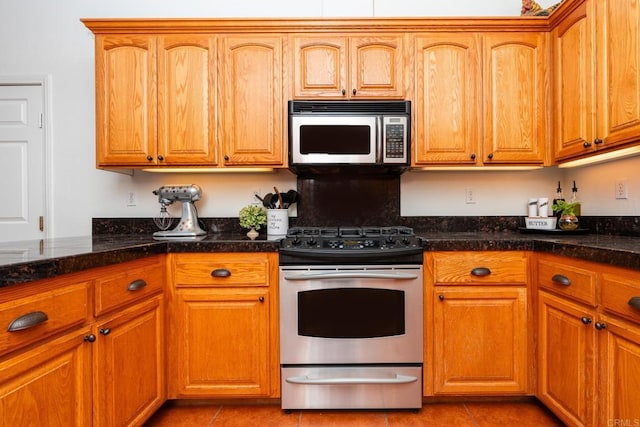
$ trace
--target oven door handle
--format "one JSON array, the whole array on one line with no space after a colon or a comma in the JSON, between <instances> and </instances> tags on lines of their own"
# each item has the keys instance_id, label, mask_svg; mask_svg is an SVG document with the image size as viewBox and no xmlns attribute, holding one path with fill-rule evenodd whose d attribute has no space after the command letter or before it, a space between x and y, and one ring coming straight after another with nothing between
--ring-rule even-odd
<instances>
[{"instance_id":1,"label":"oven door handle","mask_svg":"<svg viewBox=\"0 0 640 427\"><path fill-rule=\"evenodd\" d=\"M382 279L389 280L387 279L404 280L414 280L418 278L418 275L410 273L392 272L394 273L366 272L334 272L312 273L305 273L289 275L284 277L285 280L313 280L336 279Z\"/></svg>"},{"instance_id":2,"label":"oven door handle","mask_svg":"<svg viewBox=\"0 0 640 427\"><path fill-rule=\"evenodd\" d=\"M324 378L311 378L307 376L298 376L286 378L286 382L294 384L304 384L327 385L361 384L405 384L415 382L417 381L417 377L397 374L395 377L391 378L359 377L346 377Z\"/></svg>"}]
</instances>

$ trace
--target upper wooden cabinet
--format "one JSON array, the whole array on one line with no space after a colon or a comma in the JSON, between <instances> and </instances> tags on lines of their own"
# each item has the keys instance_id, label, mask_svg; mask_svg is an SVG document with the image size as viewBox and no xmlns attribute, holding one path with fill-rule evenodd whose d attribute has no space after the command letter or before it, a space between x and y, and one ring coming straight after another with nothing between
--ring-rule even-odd
<instances>
[{"instance_id":1,"label":"upper wooden cabinet","mask_svg":"<svg viewBox=\"0 0 640 427\"><path fill-rule=\"evenodd\" d=\"M472 165L543 164L546 159L546 145L549 123L547 115L548 91L546 34L542 33L449 33L416 35L414 47L416 89L414 114L416 125L414 160L415 165L462 164Z\"/></svg>"},{"instance_id":2,"label":"upper wooden cabinet","mask_svg":"<svg viewBox=\"0 0 640 427\"><path fill-rule=\"evenodd\" d=\"M253 165L280 166L284 161L285 132L283 131L286 117L286 101L283 95L283 51L284 37L276 35L239 35L221 37L220 67L221 71L219 97L220 112L218 126L221 135L223 163L228 166Z\"/></svg>"},{"instance_id":3,"label":"upper wooden cabinet","mask_svg":"<svg viewBox=\"0 0 640 427\"><path fill-rule=\"evenodd\" d=\"M640 9L636 3L623 0L585 0L553 30L555 89L555 159L559 161L588 155L636 141L640 135Z\"/></svg>"},{"instance_id":4,"label":"upper wooden cabinet","mask_svg":"<svg viewBox=\"0 0 640 427\"><path fill-rule=\"evenodd\" d=\"M381 35L371 34L364 34L356 36L334 36L296 35L292 36L293 54L293 98L332 98L339 99L394 98L401 99L405 97L404 78L405 68L404 35L400 34Z\"/></svg>"},{"instance_id":5,"label":"upper wooden cabinet","mask_svg":"<svg viewBox=\"0 0 640 427\"><path fill-rule=\"evenodd\" d=\"M96 152L97 166L120 165L146 165L155 163L157 156L157 136L156 45L156 37L141 35L117 35L113 36L96 36L95 68L96 72Z\"/></svg>"},{"instance_id":6,"label":"upper wooden cabinet","mask_svg":"<svg viewBox=\"0 0 640 427\"><path fill-rule=\"evenodd\" d=\"M415 80L416 92L413 108L413 119L416 131L414 137L414 161L417 165L440 164L468 164L472 165L477 163L478 144L482 130L481 113L480 36L476 34L452 33L417 35L414 40Z\"/></svg>"},{"instance_id":7,"label":"upper wooden cabinet","mask_svg":"<svg viewBox=\"0 0 640 427\"><path fill-rule=\"evenodd\" d=\"M96 99L97 167L119 166L138 167L171 166L282 166L284 162L284 115L286 103L283 97L283 37L254 35L228 37L197 34L144 36L96 35Z\"/></svg>"}]
</instances>

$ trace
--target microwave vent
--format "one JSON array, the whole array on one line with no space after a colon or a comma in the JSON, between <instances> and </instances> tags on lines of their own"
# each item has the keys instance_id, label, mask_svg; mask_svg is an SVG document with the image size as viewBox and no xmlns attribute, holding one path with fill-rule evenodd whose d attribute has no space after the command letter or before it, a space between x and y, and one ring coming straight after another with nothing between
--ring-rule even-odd
<instances>
[{"instance_id":1,"label":"microwave vent","mask_svg":"<svg viewBox=\"0 0 640 427\"><path fill-rule=\"evenodd\" d=\"M373 113L378 114L410 114L411 106L410 101L289 101L289 113L342 113L365 114Z\"/></svg>"}]
</instances>

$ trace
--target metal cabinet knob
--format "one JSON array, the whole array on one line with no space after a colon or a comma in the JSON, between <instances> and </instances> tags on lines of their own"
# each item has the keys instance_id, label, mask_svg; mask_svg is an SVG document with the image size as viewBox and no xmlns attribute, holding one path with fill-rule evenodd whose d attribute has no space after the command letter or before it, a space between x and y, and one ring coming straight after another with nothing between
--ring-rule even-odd
<instances>
[{"instance_id":1,"label":"metal cabinet knob","mask_svg":"<svg viewBox=\"0 0 640 427\"><path fill-rule=\"evenodd\" d=\"M164 161L164 157L162 155L158 155L158 157L157 157L159 161Z\"/></svg>"},{"instance_id":2,"label":"metal cabinet knob","mask_svg":"<svg viewBox=\"0 0 640 427\"><path fill-rule=\"evenodd\" d=\"M265 299L264 296L260 296L258 299L260 303L264 303Z\"/></svg>"},{"instance_id":3,"label":"metal cabinet knob","mask_svg":"<svg viewBox=\"0 0 640 427\"><path fill-rule=\"evenodd\" d=\"M593 145L590 142L586 141L583 143L583 147L585 148L589 148Z\"/></svg>"},{"instance_id":4,"label":"metal cabinet knob","mask_svg":"<svg viewBox=\"0 0 640 427\"><path fill-rule=\"evenodd\" d=\"M153 157L149 155L147 155L146 159L149 161L153 161Z\"/></svg>"},{"instance_id":5,"label":"metal cabinet knob","mask_svg":"<svg viewBox=\"0 0 640 427\"><path fill-rule=\"evenodd\" d=\"M99 330L100 334L104 335L108 335L111 331L110 328L104 328Z\"/></svg>"},{"instance_id":6,"label":"metal cabinet knob","mask_svg":"<svg viewBox=\"0 0 640 427\"><path fill-rule=\"evenodd\" d=\"M493 153L489 153L487 157L488 157L489 160L492 160L494 156L494 155Z\"/></svg>"},{"instance_id":7,"label":"metal cabinet knob","mask_svg":"<svg viewBox=\"0 0 640 427\"><path fill-rule=\"evenodd\" d=\"M603 143L605 141L601 140L603 139L597 138L594 140L594 144L599 145Z\"/></svg>"},{"instance_id":8,"label":"metal cabinet knob","mask_svg":"<svg viewBox=\"0 0 640 427\"><path fill-rule=\"evenodd\" d=\"M343 96L344 95L346 94L346 90L343 88L341 92Z\"/></svg>"},{"instance_id":9,"label":"metal cabinet knob","mask_svg":"<svg viewBox=\"0 0 640 427\"><path fill-rule=\"evenodd\" d=\"M601 330L606 329L607 326L606 323L602 322L597 322L595 323L595 327L597 330Z\"/></svg>"},{"instance_id":10,"label":"metal cabinet knob","mask_svg":"<svg viewBox=\"0 0 640 427\"><path fill-rule=\"evenodd\" d=\"M445 297L443 294L439 294L441 295L438 295L438 299L441 301L442 301L446 298Z\"/></svg>"},{"instance_id":11,"label":"metal cabinet knob","mask_svg":"<svg viewBox=\"0 0 640 427\"><path fill-rule=\"evenodd\" d=\"M86 342L95 342L96 338L95 335L91 334L86 336L85 335L84 340Z\"/></svg>"},{"instance_id":12,"label":"metal cabinet knob","mask_svg":"<svg viewBox=\"0 0 640 427\"><path fill-rule=\"evenodd\" d=\"M592 319L587 317L582 317L581 320L583 324L587 325L592 323Z\"/></svg>"},{"instance_id":13,"label":"metal cabinet knob","mask_svg":"<svg viewBox=\"0 0 640 427\"><path fill-rule=\"evenodd\" d=\"M567 277L563 275L559 274L555 274L551 279L555 284L557 284L565 286L570 286L571 284L571 280Z\"/></svg>"},{"instance_id":14,"label":"metal cabinet knob","mask_svg":"<svg viewBox=\"0 0 640 427\"><path fill-rule=\"evenodd\" d=\"M472 160L475 160L476 159L476 155L477 154L473 153L470 155L470 159Z\"/></svg>"}]
</instances>

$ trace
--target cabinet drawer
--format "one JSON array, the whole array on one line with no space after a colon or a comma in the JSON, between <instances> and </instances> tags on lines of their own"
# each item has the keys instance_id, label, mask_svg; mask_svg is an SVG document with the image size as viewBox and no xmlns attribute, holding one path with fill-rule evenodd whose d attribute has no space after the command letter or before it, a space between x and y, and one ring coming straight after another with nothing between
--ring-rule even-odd
<instances>
[{"instance_id":1,"label":"cabinet drawer","mask_svg":"<svg viewBox=\"0 0 640 427\"><path fill-rule=\"evenodd\" d=\"M433 254L433 273L436 286L449 284L454 285L462 284L467 285L479 284L483 285L490 284L520 284L524 285L528 283L528 255L523 252L505 252L501 251L483 252L472 251L474 252L458 252L446 253L442 252Z\"/></svg>"},{"instance_id":2,"label":"cabinet drawer","mask_svg":"<svg viewBox=\"0 0 640 427\"><path fill-rule=\"evenodd\" d=\"M199 253L197 254L176 254L173 259L172 266L175 285L179 287L218 286L270 286L270 268L278 268L275 259L276 254L262 253L228 253L206 254Z\"/></svg>"},{"instance_id":3,"label":"cabinet drawer","mask_svg":"<svg viewBox=\"0 0 640 427\"><path fill-rule=\"evenodd\" d=\"M601 293L601 300L604 310L619 315L636 322L640 323L640 274L630 271L626 271L624 275L605 272L602 274Z\"/></svg>"},{"instance_id":4,"label":"cabinet drawer","mask_svg":"<svg viewBox=\"0 0 640 427\"><path fill-rule=\"evenodd\" d=\"M61 286L59 288L13 300L0 304L0 354L4 354L23 347L36 343L41 340L75 326L84 324L90 316L89 303L89 294L90 280Z\"/></svg>"},{"instance_id":5,"label":"cabinet drawer","mask_svg":"<svg viewBox=\"0 0 640 427\"><path fill-rule=\"evenodd\" d=\"M574 261L566 257L560 258L541 256L538 260L538 283L539 287L571 298L594 307L596 306L596 273L578 261Z\"/></svg>"},{"instance_id":6,"label":"cabinet drawer","mask_svg":"<svg viewBox=\"0 0 640 427\"><path fill-rule=\"evenodd\" d=\"M95 280L95 315L98 316L124 306L148 296L163 291L165 280L165 265L162 258L155 257L126 263L119 264L112 269L107 269L103 275Z\"/></svg>"}]
</instances>

